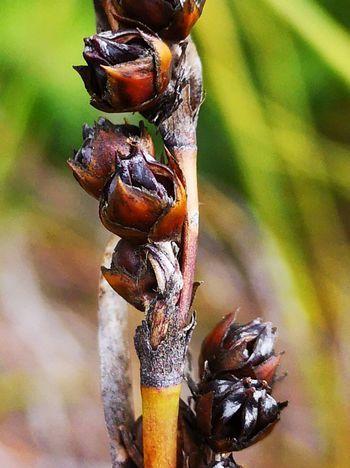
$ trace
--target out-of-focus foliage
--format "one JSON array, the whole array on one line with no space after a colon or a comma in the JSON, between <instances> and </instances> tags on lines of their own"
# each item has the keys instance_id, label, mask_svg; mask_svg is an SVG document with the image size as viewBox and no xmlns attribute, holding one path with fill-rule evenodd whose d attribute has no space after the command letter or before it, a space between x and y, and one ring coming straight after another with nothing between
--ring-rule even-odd
<instances>
[{"instance_id":1,"label":"out-of-focus foliage","mask_svg":"<svg viewBox=\"0 0 350 468\"><path fill-rule=\"evenodd\" d=\"M194 33L203 61L207 98L202 109L199 131L202 215L202 232L198 278L207 281L199 292L196 305L200 320L195 343L225 313L240 306L243 321L260 314L273 319L279 326L289 377L280 387L281 398L292 400L280 427L269 440L239 455L238 462L249 466L348 467L350 422L349 412L350 344L349 286L350 110L350 18L348 0L208 0L202 17ZM94 323L95 293L99 257L106 237L97 220L97 207L74 183L64 164L74 146L80 146L82 122L91 122L100 114L88 105L88 97L79 78L70 66L81 63L82 38L94 32L94 20L90 1L1 0L0 96L0 177L2 240L2 298L0 308L1 329L0 430L2 466L29 466L40 458L45 466L64 466L62 459L99 466L108 462L101 412L98 420L98 372L95 360ZM41 333L46 335L41 348L36 341Z\"/></svg>"}]
</instances>

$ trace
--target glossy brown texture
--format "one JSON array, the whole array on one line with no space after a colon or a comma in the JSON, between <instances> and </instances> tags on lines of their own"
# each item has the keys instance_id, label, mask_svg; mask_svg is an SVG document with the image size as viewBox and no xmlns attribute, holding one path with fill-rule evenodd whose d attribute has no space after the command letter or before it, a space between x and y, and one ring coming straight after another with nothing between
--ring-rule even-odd
<instances>
[{"instance_id":1,"label":"glossy brown texture","mask_svg":"<svg viewBox=\"0 0 350 468\"><path fill-rule=\"evenodd\" d=\"M133 19L148 26L162 37L171 40L177 41L185 39L190 33L192 28L199 18L202 12L206 0L136 0L115 0L115 5L121 18Z\"/></svg>"},{"instance_id":2,"label":"glossy brown texture","mask_svg":"<svg viewBox=\"0 0 350 468\"><path fill-rule=\"evenodd\" d=\"M87 193L98 199L101 195L103 188L107 181L116 170L116 166L117 160L128 157L133 145L137 144L146 151L153 155L154 149L152 139L142 124L138 127L131 125L115 125L102 117L91 127L84 125L83 130L83 143L81 147L74 155L73 159L68 160L68 164L77 180Z\"/></svg>"},{"instance_id":3,"label":"glossy brown texture","mask_svg":"<svg viewBox=\"0 0 350 468\"><path fill-rule=\"evenodd\" d=\"M200 374L210 373L215 376L229 372L238 377L249 377L266 381L271 385L275 378L276 372L281 360L281 354L276 355L274 351L274 344L276 337L276 330L270 322L263 323L261 319L257 319L245 325L235 323L235 314L228 314L212 331L203 342L199 359Z\"/></svg>"},{"instance_id":4,"label":"glossy brown texture","mask_svg":"<svg viewBox=\"0 0 350 468\"><path fill-rule=\"evenodd\" d=\"M139 310L144 311L147 304L156 297L157 283L155 275L151 266L147 260L147 250L142 246L137 246L126 240L122 239L117 245L112 258L112 263L110 269L102 267L102 272L105 278L112 288L128 302L134 306Z\"/></svg>"},{"instance_id":5,"label":"glossy brown texture","mask_svg":"<svg viewBox=\"0 0 350 468\"><path fill-rule=\"evenodd\" d=\"M216 461L207 466L209 467L207 468L243 468L236 464L236 463L231 454L230 456L226 457L226 456L221 460L220 461Z\"/></svg>"},{"instance_id":6,"label":"glossy brown texture","mask_svg":"<svg viewBox=\"0 0 350 468\"><path fill-rule=\"evenodd\" d=\"M100 218L105 227L115 234L123 238L132 239L136 242L141 243L150 240L155 241L174 240L180 235L186 212L186 197L185 190L178 176L177 171L157 162L152 156L135 147L133 155L128 159L120 160L115 174L105 188L100 203Z\"/></svg>"},{"instance_id":7,"label":"glossy brown texture","mask_svg":"<svg viewBox=\"0 0 350 468\"><path fill-rule=\"evenodd\" d=\"M268 435L279 420L281 410L286 406L288 402L277 403L270 394L270 389L265 381L253 380L249 378L239 379L230 376L222 379L216 379L201 384L198 394L195 396L196 406L197 427L204 437L209 446L217 453L224 453L241 450L254 444Z\"/></svg>"},{"instance_id":8,"label":"glossy brown texture","mask_svg":"<svg viewBox=\"0 0 350 468\"><path fill-rule=\"evenodd\" d=\"M213 329L207 336L203 341L201 353L200 358L200 368L203 369L204 367L204 362L213 357L221 346L221 344L229 328L235 321L235 313L230 313L225 316Z\"/></svg>"},{"instance_id":9,"label":"glossy brown texture","mask_svg":"<svg viewBox=\"0 0 350 468\"><path fill-rule=\"evenodd\" d=\"M91 97L91 105L105 112L121 112L146 110L153 105L166 89L170 80L172 68L172 54L168 46L157 35L137 29L121 29L116 32L106 31L85 39L85 47L83 55L88 65L75 67L82 78L86 88Z\"/></svg>"}]
</instances>

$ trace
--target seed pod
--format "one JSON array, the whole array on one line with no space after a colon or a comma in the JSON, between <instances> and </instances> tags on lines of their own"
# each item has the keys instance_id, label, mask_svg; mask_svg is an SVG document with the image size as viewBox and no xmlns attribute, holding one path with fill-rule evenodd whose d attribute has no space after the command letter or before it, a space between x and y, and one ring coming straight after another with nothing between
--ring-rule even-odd
<instances>
[{"instance_id":1,"label":"seed pod","mask_svg":"<svg viewBox=\"0 0 350 468\"><path fill-rule=\"evenodd\" d=\"M129 19L133 19L148 26L162 37L171 40L177 41L185 39L189 34L192 28L201 15L206 0L115 0L115 5L120 16Z\"/></svg>"},{"instance_id":2,"label":"seed pod","mask_svg":"<svg viewBox=\"0 0 350 468\"><path fill-rule=\"evenodd\" d=\"M117 245L113 254L110 268L101 267L103 275L112 288L127 301L141 311L145 311L150 302L157 298L158 303L162 297L168 297L171 293L174 297L174 303L177 302L182 286L182 281L180 267L177 258L178 249L174 242L160 242L149 244L140 245L134 244L128 240L122 238ZM178 289L175 285L176 282Z\"/></svg>"},{"instance_id":3,"label":"seed pod","mask_svg":"<svg viewBox=\"0 0 350 468\"><path fill-rule=\"evenodd\" d=\"M129 157L132 146L137 145L154 156L154 148L152 139L141 122L139 127L131 125L115 125L102 117L91 128L86 123L83 128L83 143L80 149L74 154L74 158L69 160L68 164L77 180L87 193L98 199L106 182L116 170L116 162L121 159Z\"/></svg>"},{"instance_id":4,"label":"seed pod","mask_svg":"<svg viewBox=\"0 0 350 468\"><path fill-rule=\"evenodd\" d=\"M155 34L146 33L139 29L121 29L116 32L106 31L85 39L85 47L83 55L88 65L74 67L83 79L85 86L91 97L91 105L105 112L116 112L139 111L149 109L166 89L170 81L172 65L172 54L168 46Z\"/></svg>"},{"instance_id":5,"label":"seed pod","mask_svg":"<svg viewBox=\"0 0 350 468\"><path fill-rule=\"evenodd\" d=\"M135 146L134 152L129 159L121 159L118 163L115 175L105 187L100 202L100 218L105 227L115 234L123 238L128 238L140 243L150 240L155 241L174 240L180 235L186 212L186 197L185 190L179 177L174 161L170 161L174 169L157 162L154 158L142 150L139 146Z\"/></svg>"},{"instance_id":6,"label":"seed pod","mask_svg":"<svg viewBox=\"0 0 350 468\"><path fill-rule=\"evenodd\" d=\"M157 281L152 267L147 258L148 250L143 246L137 246L126 240L122 239L117 245L113 255L110 270L102 266L102 272L105 278L112 288L128 302L138 309L144 311L147 304L156 297L157 287Z\"/></svg>"},{"instance_id":7,"label":"seed pod","mask_svg":"<svg viewBox=\"0 0 350 468\"><path fill-rule=\"evenodd\" d=\"M270 389L265 381L254 380L247 378L239 380L232 377L228 380L216 379L202 384L199 392L196 396L196 407L197 425L211 448L218 453L224 453L241 450L250 446L268 435L279 420L281 410L287 406L287 402L277 403L269 393Z\"/></svg>"},{"instance_id":8,"label":"seed pod","mask_svg":"<svg viewBox=\"0 0 350 468\"><path fill-rule=\"evenodd\" d=\"M274 344L276 337L276 330L269 321L265 323L259 318L245 325L235 323L235 314L228 314L212 331L205 339L202 345L199 363L201 375L207 371L213 376L217 376L228 371L239 378L244 377L249 377L266 381L270 384L274 382L275 375L281 359L281 354L276 355L274 351Z\"/></svg>"}]
</instances>

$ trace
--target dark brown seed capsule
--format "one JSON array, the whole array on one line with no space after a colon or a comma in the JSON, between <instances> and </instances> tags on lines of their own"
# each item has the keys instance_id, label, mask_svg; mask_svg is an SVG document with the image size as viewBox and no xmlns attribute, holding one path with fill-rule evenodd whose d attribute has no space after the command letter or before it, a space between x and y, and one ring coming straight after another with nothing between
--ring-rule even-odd
<instances>
[{"instance_id":1,"label":"dark brown seed capsule","mask_svg":"<svg viewBox=\"0 0 350 468\"><path fill-rule=\"evenodd\" d=\"M199 429L212 449L218 453L224 453L241 450L250 446L268 435L279 420L281 411L287 404L287 402L277 403L270 394L270 389L265 381L254 380L247 378L239 380L232 377L228 380L216 379L202 384L198 393L195 397L196 401L196 410L197 424Z\"/></svg>"},{"instance_id":2,"label":"dark brown seed capsule","mask_svg":"<svg viewBox=\"0 0 350 468\"><path fill-rule=\"evenodd\" d=\"M128 302L138 309L144 311L147 305L156 297L157 287L157 281L153 270L147 259L147 249L143 246L137 246L126 240L122 239L118 243L113 255L110 269L102 267L102 272L105 278L112 288Z\"/></svg>"},{"instance_id":3,"label":"dark brown seed capsule","mask_svg":"<svg viewBox=\"0 0 350 468\"><path fill-rule=\"evenodd\" d=\"M276 355L274 351L274 344L276 337L276 330L270 322L263 323L261 319L257 319L247 324L243 325L235 323L235 314L228 314L212 331L203 341L199 362L201 375L207 372L215 376L228 372L240 378L245 376L267 381L270 385L273 383L277 369L280 363L281 358L281 354Z\"/></svg>"},{"instance_id":4,"label":"dark brown seed capsule","mask_svg":"<svg viewBox=\"0 0 350 468\"><path fill-rule=\"evenodd\" d=\"M91 97L91 105L105 112L116 112L139 111L147 109L158 99L168 86L170 80L172 67L172 54L168 46L157 35L144 32L140 29L121 29L116 32L108 31L100 33L85 39L85 47L83 55L88 65L74 67L82 78Z\"/></svg>"},{"instance_id":5,"label":"dark brown seed capsule","mask_svg":"<svg viewBox=\"0 0 350 468\"><path fill-rule=\"evenodd\" d=\"M83 130L83 143L80 149L74 154L74 158L69 160L68 164L77 180L87 193L98 199L100 198L104 186L106 182L116 170L116 164L118 160L128 158L132 147L136 145L152 155L154 155L154 148L152 140L145 128L141 123L139 127L131 125L115 125L102 117L91 127L84 125Z\"/></svg>"},{"instance_id":6,"label":"dark brown seed capsule","mask_svg":"<svg viewBox=\"0 0 350 468\"><path fill-rule=\"evenodd\" d=\"M161 299L172 294L175 305L178 300L182 283L180 268L177 256L178 249L175 243L171 242L161 242L149 243L142 245L135 244L123 238L117 245L113 254L110 268L102 267L102 272L105 278L112 287L118 293L131 304L142 311L146 310L148 305L156 298L159 306L162 301Z\"/></svg>"},{"instance_id":7,"label":"dark brown seed capsule","mask_svg":"<svg viewBox=\"0 0 350 468\"><path fill-rule=\"evenodd\" d=\"M128 159L123 159L119 161L114 175L103 191L100 203L100 218L105 227L115 234L123 238L132 239L136 242L174 240L180 235L186 211L186 196L184 187L177 173L178 170L172 161L174 170L163 164L158 163L153 157L143 151L139 147L135 147L133 155Z\"/></svg>"},{"instance_id":8,"label":"dark brown seed capsule","mask_svg":"<svg viewBox=\"0 0 350 468\"><path fill-rule=\"evenodd\" d=\"M206 0L115 0L115 4L118 14L122 17L128 19L133 19L141 23L146 25L161 36L167 39L177 41L185 39L190 33L192 28L199 18L202 12Z\"/></svg>"}]
</instances>

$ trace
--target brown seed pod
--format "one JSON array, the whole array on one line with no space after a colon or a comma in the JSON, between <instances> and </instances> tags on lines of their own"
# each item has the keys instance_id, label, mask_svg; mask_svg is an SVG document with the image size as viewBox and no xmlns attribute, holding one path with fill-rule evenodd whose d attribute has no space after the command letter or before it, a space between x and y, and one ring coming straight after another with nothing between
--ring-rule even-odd
<instances>
[{"instance_id":1,"label":"brown seed pod","mask_svg":"<svg viewBox=\"0 0 350 468\"><path fill-rule=\"evenodd\" d=\"M105 227L115 234L123 238L128 238L140 243L150 240L155 241L174 240L180 235L186 212L186 195L184 187L178 175L178 169L172 160L173 169L163 164L158 163L154 158L136 146L133 155L128 159L121 159L117 166L116 173L105 187L100 202L100 218Z\"/></svg>"},{"instance_id":2,"label":"brown seed pod","mask_svg":"<svg viewBox=\"0 0 350 468\"><path fill-rule=\"evenodd\" d=\"M144 32L140 29L121 29L116 32L108 31L102 32L85 39L85 47L83 55L88 65L74 67L83 79L85 86L91 97L91 105L105 112L116 112L139 111L144 110L153 105L166 89L170 81L172 66L172 54L169 48L156 34Z\"/></svg>"},{"instance_id":3,"label":"brown seed pod","mask_svg":"<svg viewBox=\"0 0 350 468\"><path fill-rule=\"evenodd\" d=\"M265 381L261 381L245 378L240 380L232 377L224 379L215 379L200 385L199 393L195 396L196 407L197 426L212 449L218 453L224 453L241 450L250 446L267 436L279 420L282 409L287 406L287 402L277 403L270 394L270 389Z\"/></svg>"},{"instance_id":4,"label":"brown seed pod","mask_svg":"<svg viewBox=\"0 0 350 468\"><path fill-rule=\"evenodd\" d=\"M247 377L267 381L270 385L274 381L276 372L281 360L282 353L276 355L274 351L274 344L276 337L276 330L269 321L265 323L259 318L245 325L235 323L235 314L228 314L212 331L204 340L201 348L201 352L199 360L200 372L202 376L206 371L214 376L218 376L223 373L231 373L238 378Z\"/></svg>"},{"instance_id":5,"label":"brown seed pod","mask_svg":"<svg viewBox=\"0 0 350 468\"><path fill-rule=\"evenodd\" d=\"M162 297L168 297L172 294L176 304L182 285L181 273L177 257L177 246L171 242L160 242L141 245L135 244L125 239L121 239L117 245L113 254L110 268L101 267L102 272L105 278L112 288L127 301L141 311L145 311L148 305L156 298L159 304Z\"/></svg>"},{"instance_id":6,"label":"brown seed pod","mask_svg":"<svg viewBox=\"0 0 350 468\"><path fill-rule=\"evenodd\" d=\"M111 268L102 267L102 272L105 278L112 288L128 302L138 309L144 311L147 304L151 302L156 296L157 290L157 282L155 274L151 265L148 260L148 250L143 246L138 246L133 244L127 240L121 239L117 245L112 258Z\"/></svg>"},{"instance_id":7,"label":"brown seed pod","mask_svg":"<svg viewBox=\"0 0 350 468\"><path fill-rule=\"evenodd\" d=\"M73 159L68 160L68 164L77 180L87 193L98 199L100 198L104 186L106 182L116 170L116 164L118 160L129 157L132 147L136 144L145 151L154 156L154 148L152 139L141 122L139 127L132 125L115 125L102 117L91 127L84 125L83 130L83 143L81 147L74 155Z\"/></svg>"},{"instance_id":8,"label":"brown seed pod","mask_svg":"<svg viewBox=\"0 0 350 468\"><path fill-rule=\"evenodd\" d=\"M114 0L115 6L118 13L119 17L126 19L133 19L147 26L164 38L170 40L179 41L185 39L190 33L192 28L199 18L202 12L206 0Z\"/></svg>"}]
</instances>

